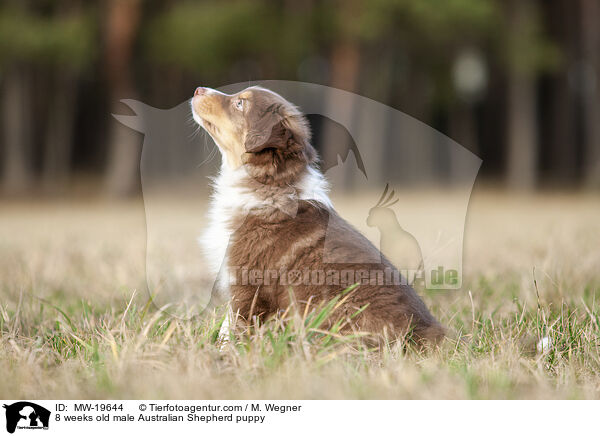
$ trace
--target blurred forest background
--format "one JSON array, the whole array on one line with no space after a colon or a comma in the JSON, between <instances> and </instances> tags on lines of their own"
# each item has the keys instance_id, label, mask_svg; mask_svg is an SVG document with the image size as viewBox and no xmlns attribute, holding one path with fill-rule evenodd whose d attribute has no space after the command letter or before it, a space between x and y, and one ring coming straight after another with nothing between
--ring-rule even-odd
<instances>
[{"instance_id":1,"label":"blurred forest background","mask_svg":"<svg viewBox=\"0 0 600 436\"><path fill-rule=\"evenodd\" d=\"M438 129L484 159L480 177L513 189L600 188L600 1L594 0L343 0L216 1L148 0L1 0L0 5L0 190L4 196L66 193L79 188L119 196L139 192L140 135L115 122L110 113L131 113L118 101L129 97L159 108L170 108L189 98L197 85L216 87L232 83L268 79L314 82L354 92L394 107Z\"/></svg>"}]
</instances>

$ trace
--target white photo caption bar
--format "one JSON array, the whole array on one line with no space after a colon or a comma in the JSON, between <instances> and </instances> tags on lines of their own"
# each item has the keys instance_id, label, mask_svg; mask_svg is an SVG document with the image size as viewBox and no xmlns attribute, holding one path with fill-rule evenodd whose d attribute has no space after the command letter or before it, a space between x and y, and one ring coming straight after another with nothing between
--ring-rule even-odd
<instances>
[{"instance_id":1,"label":"white photo caption bar","mask_svg":"<svg viewBox=\"0 0 600 436\"><path fill-rule=\"evenodd\" d=\"M548 435L561 435L587 431L594 428L597 403L592 401L391 401L284 400L121 400L5 400L1 403L14 408L36 406L50 412L48 426L44 428L41 420L20 418L14 431L18 435L27 435L32 428L46 429L44 434L77 435L116 435L142 432L149 435L176 432L199 434L206 431L241 430L246 434L327 434L331 432L338 434L410 434L414 432L421 434L467 434L505 435L516 430L522 434L527 431ZM9 424L9 408L1 415L0 424L3 432Z\"/></svg>"}]
</instances>

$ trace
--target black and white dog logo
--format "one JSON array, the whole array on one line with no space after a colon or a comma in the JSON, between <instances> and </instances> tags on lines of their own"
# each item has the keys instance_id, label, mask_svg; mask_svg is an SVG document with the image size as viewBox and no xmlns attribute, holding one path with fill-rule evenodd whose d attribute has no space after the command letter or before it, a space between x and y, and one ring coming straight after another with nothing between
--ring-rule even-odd
<instances>
[{"instance_id":1,"label":"black and white dog logo","mask_svg":"<svg viewBox=\"0 0 600 436\"><path fill-rule=\"evenodd\" d=\"M43 407L31 402L22 401L7 405L2 405L6 410L6 429L10 434L14 433L16 429L48 429L51 412Z\"/></svg>"}]
</instances>

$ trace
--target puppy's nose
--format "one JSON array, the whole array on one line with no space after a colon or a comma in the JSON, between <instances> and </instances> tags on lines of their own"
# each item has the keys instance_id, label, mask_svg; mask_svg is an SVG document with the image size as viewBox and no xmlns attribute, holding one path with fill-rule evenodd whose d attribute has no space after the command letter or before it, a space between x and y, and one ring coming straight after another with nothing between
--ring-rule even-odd
<instances>
[{"instance_id":1,"label":"puppy's nose","mask_svg":"<svg viewBox=\"0 0 600 436\"><path fill-rule=\"evenodd\" d=\"M206 94L207 90L206 88L202 87L197 87L194 93L194 96L198 95L202 95Z\"/></svg>"}]
</instances>

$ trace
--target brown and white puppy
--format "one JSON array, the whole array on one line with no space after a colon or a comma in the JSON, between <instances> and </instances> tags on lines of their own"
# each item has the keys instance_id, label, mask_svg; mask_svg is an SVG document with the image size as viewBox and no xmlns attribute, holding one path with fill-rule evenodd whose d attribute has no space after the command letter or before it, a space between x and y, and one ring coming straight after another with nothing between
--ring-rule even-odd
<instances>
[{"instance_id":1,"label":"brown and white puppy","mask_svg":"<svg viewBox=\"0 0 600 436\"><path fill-rule=\"evenodd\" d=\"M217 275L217 289L221 296L231 301L232 309L247 320L255 316L266 317L288 307L292 288L295 300L302 305L327 301L340 294L343 289L330 273L371 272L397 271L393 265L362 235L336 213L328 197L327 183L317 166L317 154L310 142L310 132L306 119L296 107L274 92L260 87L251 87L231 96L208 88L198 88L191 101L192 113L196 122L210 134L222 154L222 168L214 183L214 192L209 213L209 227L201 241ZM383 283L367 279L349 294L334 316L348 319L360 309L366 307L348 326L372 332L389 331L397 336L411 332L417 342L435 342L443 337L444 331L412 288L408 285ZM365 259L382 258L380 264L344 263L350 253L355 259L357 254L364 254ZM288 272L303 272L304 278L290 284ZM327 263L324 262L324 247L327 235ZM319 278L327 274L325 282Z\"/></svg>"}]
</instances>

